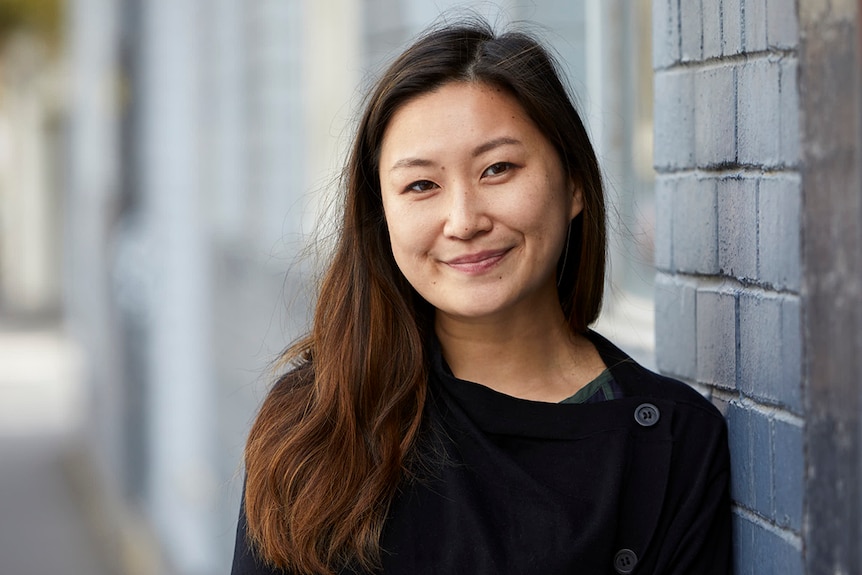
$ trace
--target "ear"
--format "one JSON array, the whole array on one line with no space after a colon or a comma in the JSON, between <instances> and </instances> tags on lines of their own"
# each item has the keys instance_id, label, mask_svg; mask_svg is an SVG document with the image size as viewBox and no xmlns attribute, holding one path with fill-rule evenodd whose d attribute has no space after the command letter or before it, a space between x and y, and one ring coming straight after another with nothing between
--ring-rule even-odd
<instances>
[{"instance_id":1,"label":"ear","mask_svg":"<svg viewBox=\"0 0 862 575\"><path fill-rule=\"evenodd\" d=\"M583 190L582 185L569 177L568 187L572 196L570 215L570 220L575 218L582 211L584 206L583 197Z\"/></svg>"}]
</instances>

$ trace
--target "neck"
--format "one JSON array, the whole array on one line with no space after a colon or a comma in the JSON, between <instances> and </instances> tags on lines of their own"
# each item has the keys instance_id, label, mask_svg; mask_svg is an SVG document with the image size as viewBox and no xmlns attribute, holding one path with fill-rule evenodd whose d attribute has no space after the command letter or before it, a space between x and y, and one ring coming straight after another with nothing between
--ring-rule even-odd
<instances>
[{"instance_id":1,"label":"neck","mask_svg":"<svg viewBox=\"0 0 862 575\"><path fill-rule=\"evenodd\" d=\"M443 355L456 377L478 383L512 396L541 401L559 401L571 395L601 372L604 366L591 343L583 336L572 334L560 307L556 302L546 310L535 310L516 318L471 320L454 318L438 313L435 322L436 332L441 344Z\"/></svg>"}]
</instances>

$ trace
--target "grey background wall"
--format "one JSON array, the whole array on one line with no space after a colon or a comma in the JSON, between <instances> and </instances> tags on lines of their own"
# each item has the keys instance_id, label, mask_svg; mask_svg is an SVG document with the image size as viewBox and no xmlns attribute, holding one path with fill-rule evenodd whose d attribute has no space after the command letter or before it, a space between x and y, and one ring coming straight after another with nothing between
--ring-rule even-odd
<instances>
[{"instance_id":1,"label":"grey background wall","mask_svg":"<svg viewBox=\"0 0 862 575\"><path fill-rule=\"evenodd\" d=\"M859 109L856 3L807 0L654 0L653 9L655 89L655 153L657 214L656 349L658 369L686 380L706 394L727 414L731 451L736 574L859 573L858 529L859 300L859 228L860 222L858 165Z\"/></svg>"}]
</instances>

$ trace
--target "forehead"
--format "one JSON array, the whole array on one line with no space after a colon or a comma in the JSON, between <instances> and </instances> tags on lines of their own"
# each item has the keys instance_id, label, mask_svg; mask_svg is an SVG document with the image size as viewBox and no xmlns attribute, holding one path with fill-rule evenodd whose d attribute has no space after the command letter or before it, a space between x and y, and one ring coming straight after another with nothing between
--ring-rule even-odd
<instances>
[{"instance_id":1,"label":"forehead","mask_svg":"<svg viewBox=\"0 0 862 575\"><path fill-rule=\"evenodd\" d=\"M519 101L507 90L491 84L475 82L453 82L410 99L397 108L384 131L381 146L381 165L394 154L412 154L419 151L432 149L436 146L452 149L460 143L474 144L485 138L516 135L525 144L549 144Z\"/></svg>"}]
</instances>

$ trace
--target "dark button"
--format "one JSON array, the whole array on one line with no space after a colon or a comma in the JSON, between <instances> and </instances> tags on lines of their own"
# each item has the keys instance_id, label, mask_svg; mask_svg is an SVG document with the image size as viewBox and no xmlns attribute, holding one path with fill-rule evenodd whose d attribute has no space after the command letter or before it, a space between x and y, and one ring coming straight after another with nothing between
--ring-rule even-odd
<instances>
[{"instance_id":1,"label":"dark button","mask_svg":"<svg viewBox=\"0 0 862 575\"><path fill-rule=\"evenodd\" d=\"M632 573L638 561L637 555L631 549L622 549L615 554L614 561L614 568L616 572L624 575Z\"/></svg>"},{"instance_id":2,"label":"dark button","mask_svg":"<svg viewBox=\"0 0 862 575\"><path fill-rule=\"evenodd\" d=\"M635 419L638 424L645 427L649 427L654 425L659 422L660 414L659 409L654 405L650 403L643 403L636 408L635 413Z\"/></svg>"}]
</instances>

